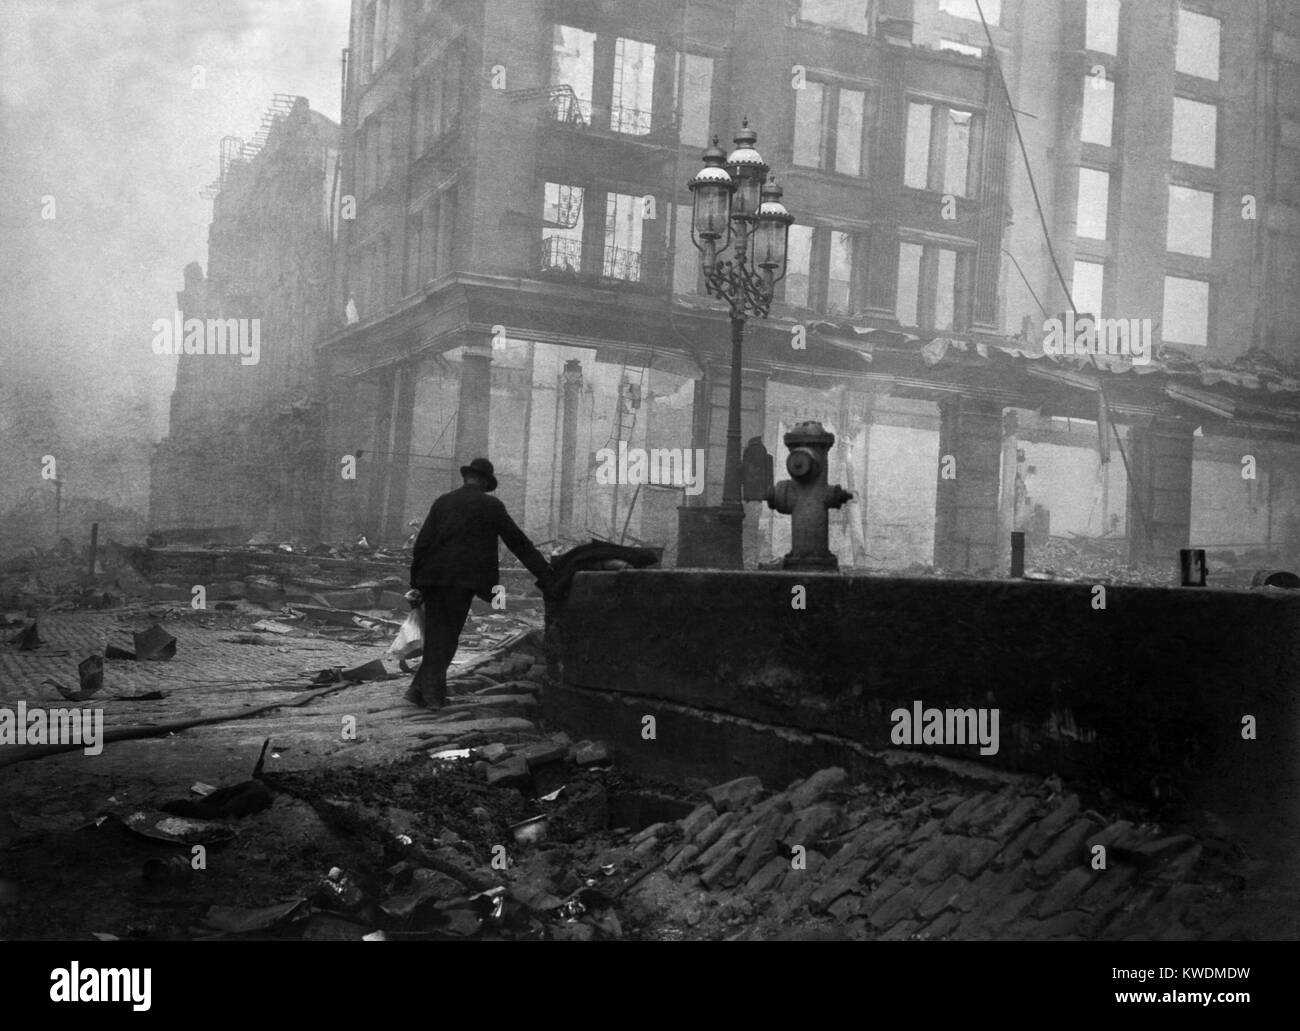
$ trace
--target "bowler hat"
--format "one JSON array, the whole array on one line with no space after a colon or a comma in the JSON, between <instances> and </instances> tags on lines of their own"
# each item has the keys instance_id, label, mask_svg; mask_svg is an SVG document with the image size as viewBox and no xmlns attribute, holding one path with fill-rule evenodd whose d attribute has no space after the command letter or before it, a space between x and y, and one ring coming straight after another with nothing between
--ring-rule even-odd
<instances>
[{"instance_id":1,"label":"bowler hat","mask_svg":"<svg viewBox=\"0 0 1300 1031\"><path fill-rule=\"evenodd\" d=\"M485 489L489 492L494 491L498 485L494 472L493 464L485 458L474 458L468 465L460 467L461 476L472 473L484 478L488 482Z\"/></svg>"}]
</instances>

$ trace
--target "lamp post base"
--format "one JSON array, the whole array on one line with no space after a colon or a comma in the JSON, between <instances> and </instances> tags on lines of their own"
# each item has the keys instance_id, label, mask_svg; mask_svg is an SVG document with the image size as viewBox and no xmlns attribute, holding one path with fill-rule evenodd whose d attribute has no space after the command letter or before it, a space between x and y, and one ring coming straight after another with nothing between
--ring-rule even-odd
<instances>
[{"instance_id":1,"label":"lamp post base","mask_svg":"<svg viewBox=\"0 0 1300 1031\"><path fill-rule=\"evenodd\" d=\"M679 507L678 542L676 568L704 568L740 570L744 568L743 549L743 531L744 509L739 505Z\"/></svg>"}]
</instances>

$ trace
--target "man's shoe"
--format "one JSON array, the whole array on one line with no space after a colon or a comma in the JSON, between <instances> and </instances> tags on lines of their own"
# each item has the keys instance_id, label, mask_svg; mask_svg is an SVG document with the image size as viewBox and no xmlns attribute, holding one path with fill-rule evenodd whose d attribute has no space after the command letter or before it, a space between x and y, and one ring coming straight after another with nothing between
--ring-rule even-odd
<instances>
[{"instance_id":1,"label":"man's shoe","mask_svg":"<svg viewBox=\"0 0 1300 1031\"><path fill-rule=\"evenodd\" d=\"M414 705L424 707L424 701L419 692L413 687L409 687L403 695L403 700Z\"/></svg>"}]
</instances>

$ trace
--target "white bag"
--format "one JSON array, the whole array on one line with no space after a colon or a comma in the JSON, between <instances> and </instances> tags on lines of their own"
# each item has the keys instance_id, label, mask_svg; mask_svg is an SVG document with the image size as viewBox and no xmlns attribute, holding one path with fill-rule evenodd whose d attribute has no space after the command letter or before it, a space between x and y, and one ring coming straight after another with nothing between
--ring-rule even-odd
<instances>
[{"instance_id":1,"label":"white bag","mask_svg":"<svg viewBox=\"0 0 1300 1031\"><path fill-rule=\"evenodd\" d=\"M419 609L412 609L386 653L387 657L398 660L406 659L421 653L423 647L422 624Z\"/></svg>"}]
</instances>

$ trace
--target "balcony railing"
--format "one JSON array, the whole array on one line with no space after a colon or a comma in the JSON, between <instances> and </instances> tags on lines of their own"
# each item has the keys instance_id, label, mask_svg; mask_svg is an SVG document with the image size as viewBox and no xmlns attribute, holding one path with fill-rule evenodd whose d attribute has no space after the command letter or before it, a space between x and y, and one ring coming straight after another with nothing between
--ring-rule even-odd
<instances>
[{"instance_id":1,"label":"balcony railing","mask_svg":"<svg viewBox=\"0 0 1300 1031\"><path fill-rule=\"evenodd\" d=\"M542 240L536 269L542 276L592 283L622 283L639 285L656 291L665 285L663 261L634 250L610 245L597 246L589 245L578 239L555 236Z\"/></svg>"},{"instance_id":2,"label":"balcony railing","mask_svg":"<svg viewBox=\"0 0 1300 1031\"><path fill-rule=\"evenodd\" d=\"M585 127L591 125L591 102L578 97L570 85L555 86L547 98L550 115L554 121L577 127Z\"/></svg>"},{"instance_id":3,"label":"balcony railing","mask_svg":"<svg viewBox=\"0 0 1300 1031\"><path fill-rule=\"evenodd\" d=\"M619 105L612 105L600 111L599 118L594 118L592 101L578 96L569 85L551 86L546 96L549 116L554 121L570 127L604 129L626 135L646 136L656 129L652 111ZM660 127L664 131L670 131L675 127L667 123ZM608 110L608 122L604 119Z\"/></svg>"}]
</instances>

